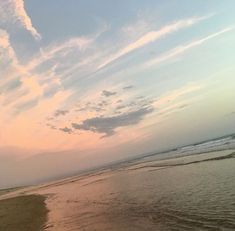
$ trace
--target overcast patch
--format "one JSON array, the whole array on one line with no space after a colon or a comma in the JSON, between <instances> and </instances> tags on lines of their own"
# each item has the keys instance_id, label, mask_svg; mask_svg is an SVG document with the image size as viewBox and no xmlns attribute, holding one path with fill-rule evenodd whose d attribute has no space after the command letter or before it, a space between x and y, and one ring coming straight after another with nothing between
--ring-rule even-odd
<instances>
[{"instance_id":1,"label":"overcast patch","mask_svg":"<svg viewBox=\"0 0 235 231\"><path fill-rule=\"evenodd\" d=\"M137 124L143 119L145 115L149 114L154 111L153 107L146 107L137 110L122 114L108 117L96 117L84 120L81 124L76 123L72 123L72 127L75 129L89 131L90 131L103 134L105 135L102 137L107 137L115 134L117 128L133 125Z\"/></svg>"}]
</instances>

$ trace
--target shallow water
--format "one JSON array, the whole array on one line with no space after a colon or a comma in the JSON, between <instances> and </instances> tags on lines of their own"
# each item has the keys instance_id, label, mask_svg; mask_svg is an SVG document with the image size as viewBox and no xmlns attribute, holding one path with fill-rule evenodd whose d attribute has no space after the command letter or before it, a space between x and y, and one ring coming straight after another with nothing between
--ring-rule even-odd
<instances>
[{"instance_id":1,"label":"shallow water","mask_svg":"<svg viewBox=\"0 0 235 231\"><path fill-rule=\"evenodd\" d=\"M50 210L47 230L65 231L70 230L112 230L122 230L126 231L139 230L229 230L235 230L235 160L234 155L228 155L234 151L229 151L223 151L159 161L152 158L152 160L144 163L138 162L126 167L91 175L80 177L75 177L62 182L48 186L38 192L42 194L50 194L47 200L47 205Z\"/></svg>"}]
</instances>

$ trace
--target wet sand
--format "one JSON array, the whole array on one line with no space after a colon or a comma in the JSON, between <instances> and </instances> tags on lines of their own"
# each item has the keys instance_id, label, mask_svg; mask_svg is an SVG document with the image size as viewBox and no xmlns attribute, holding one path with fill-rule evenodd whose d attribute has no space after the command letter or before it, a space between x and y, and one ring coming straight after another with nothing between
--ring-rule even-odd
<instances>
[{"instance_id":1,"label":"wet sand","mask_svg":"<svg viewBox=\"0 0 235 231\"><path fill-rule=\"evenodd\" d=\"M0 200L0 231L39 231L44 230L47 218L47 213L48 211L45 204L45 197L41 195L25 195L23 196L17 196L17 197Z\"/></svg>"}]
</instances>

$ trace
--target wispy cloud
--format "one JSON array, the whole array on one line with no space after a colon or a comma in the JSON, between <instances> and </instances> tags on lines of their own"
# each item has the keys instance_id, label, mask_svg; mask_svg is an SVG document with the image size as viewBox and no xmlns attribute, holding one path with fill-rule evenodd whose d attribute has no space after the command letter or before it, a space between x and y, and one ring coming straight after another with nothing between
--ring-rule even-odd
<instances>
[{"instance_id":1,"label":"wispy cloud","mask_svg":"<svg viewBox=\"0 0 235 231\"><path fill-rule=\"evenodd\" d=\"M170 60L170 59L180 55L191 49L204 43L205 42L230 31L234 28L231 27L229 27L224 29L210 35L198 40L196 40L190 43L185 45L181 45L172 49L169 51L163 54L157 58L153 59L149 61L144 64L144 68L145 68L156 65L156 64L164 62Z\"/></svg>"},{"instance_id":2,"label":"wispy cloud","mask_svg":"<svg viewBox=\"0 0 235 231\"><path fill-rule=\"evenodd\" d=\"M45 75L45 71L43 74L35 73L30 72L24 65L19 62L15 52L10 42L8 33L4 30L0 30L0 52L1 56L0 69L0 74L5 77L0 79L0 90L1 88L0 99L1 110L10 117L14 115L15 116L27 110L37 107L39 101L43 100L43 96L45 92L51 83L51 82L44 83L40 81L44 78L41 78ZM55 81L53 77L52 85Z\"/></svg>"},{"instance_id":3,"label":"wispy cloud","mask_svg":"<svg viewBox=\"0 0 235 231\"><path fill-rule=\"evenodd\" d=\"M20 21L25 28L33 35L35 39L41 39L41 36L33 25L31 20L26 11L25 10L24 4L24 0L14 0L12 1L15 9L15 14L16 16Z\"/></svg>"},{"instance_id":4,"label":"wispy cloud","mask_svg":"<svg viewBox=\"0 0 235 231\"><path fill-rule=\"evenodd\" d=\"M212 15L208 16L202 17L197 17L180 20L167 25L156 31L151 31L145 34L138 39L120 50L116 53L112 55L106 60L101 64L99 65L98 69L100 69L104 67L118 59L123 56L133 51L149 44L169 34L176 32L180 30L191 26L211 16Z\"/></svg>"},{"instance_id":5,"label":"wispy cloud","mask_svg":"<svg viewBox=\"0 0 235 231\"><path fill-rule=\"evenodd\" d=\"M55 43L48 46L49 47L41 48L39 53L27 64L26 68L30 71L47 61L52 60L56 61L57 59L61 57L68 56L70 52L76 50L80 51L86 49L91 43L95 41L96 37L92 38L78 37L74 37L70 39L59 43Z\"/></svg>"},{"instance_id":6,"label":"wispy cloud","mask_svg":"<svg viewBox=\"0 0 235 231\"><path fill-rule=\"evenodd\" d=\"M89 46L95 42L96 38L100 36L104 31L106 27L103 26L95 33L90 36L72 37L66 41L53 43L43 48L33 57L29 63L23 64L19 61L10 39L9 33L5 30L0 29L0 51L1 57L0 70L0 74L6 77L0 79L0 89L2 89L0 96L0 100L2 107L8 108L10 113L14 114L14 108L17 109L17 114L19 113L19 109L22 109L22 113L26 109L36 107L39 103L30 103L37 98L37 102L42 101L46 98L52 98L56 93L66 91L63 85L62 78L64 75L63 71L67 71L75 66L82 61L83 61L84 53ZM9 1L8 0L4 6L7 6L14 3ZM73 57L79 57L79 61Z\"/></svg>"},{"instance_id":7,"label":"wispy cloud","mask_svg":"<svg viewBox=\"0 0 235 231\"><path fill-rule=\"evenodd\" d=\"M7 24L18 24L22 26L31 33L34 38L38 40L41 39L41 36L37 30L33 25L31 19L28 15L25 9L24 2L24 0L5 0L0 2L0 17L1 21L6 23Z\"/></svg>"},{"instance_id":8,"label":"wispy cloud","mask_svg":"<svg viewBox=\"0 0 235 231\"><path fill-rule=\"evenodd\" d=\"M49 65L47 69L51 70L63 65L65 63L61 63L61 59L69 60L70 65L66 68L65 73L63 73L64 76L68 73L74 72L78 68L83 65L85 65L93 60L91 56L87 57L85 55L86 51L89 48L93 47L96 41L107 29L107 25L102 25L102 27L98 29L98 31L87 36L82 36L72 37L68 39L63 41L59 41L52 43L45 47L40 48L40 50L25 67L28 71L32 71L45 64ZM74 56L79 57L79 60L74 60ZM91 55L97 57L95 54Z\"/></svg>"}]
</instances>

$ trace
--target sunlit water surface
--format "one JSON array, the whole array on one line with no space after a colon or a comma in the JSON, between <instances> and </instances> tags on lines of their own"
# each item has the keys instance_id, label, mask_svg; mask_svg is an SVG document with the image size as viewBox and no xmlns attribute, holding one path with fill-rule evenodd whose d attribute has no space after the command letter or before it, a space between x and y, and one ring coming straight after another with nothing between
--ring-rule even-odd
<instances>
[{"instance_id":1,"label":"sunlit water surface","mask_svg":"<svg viewBox=\"0 0 235 231\"><path fill-rule=\"evenodd\" d=\"M150 157L147 162L139 161L130 165L108 170L87 176L70 178L64 181L55 183L39 190L39 193L49 195L47 201L48 208L50 209L48 222L46 230L54 231L91 230L129 231L136 230L164 230L235 230L235 155L230 155L234 150L223 151L158 161L159 157Z\"/></svg>"}]
</instances>

